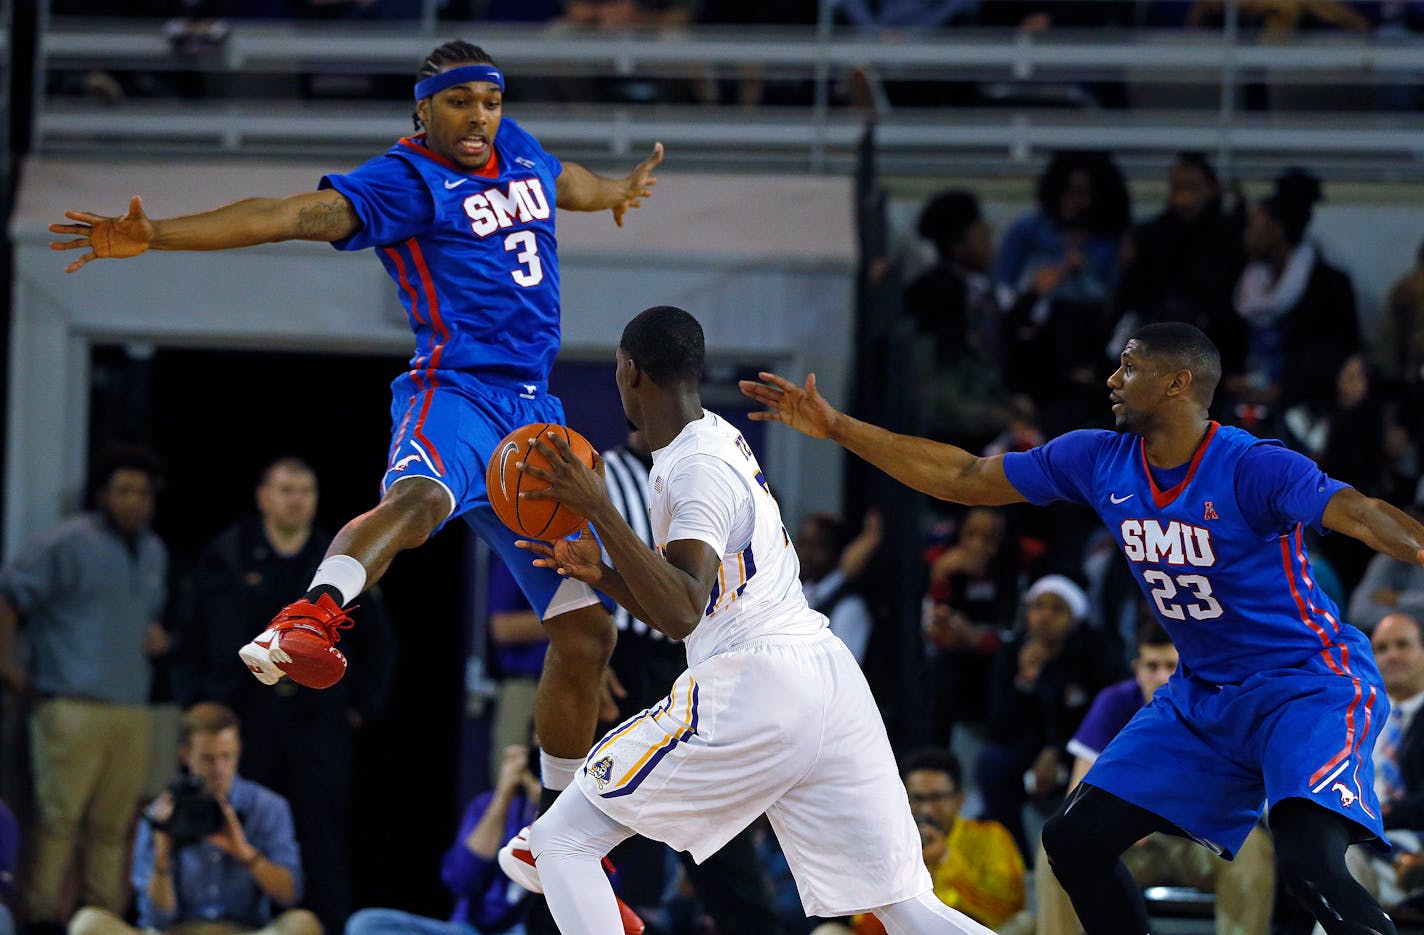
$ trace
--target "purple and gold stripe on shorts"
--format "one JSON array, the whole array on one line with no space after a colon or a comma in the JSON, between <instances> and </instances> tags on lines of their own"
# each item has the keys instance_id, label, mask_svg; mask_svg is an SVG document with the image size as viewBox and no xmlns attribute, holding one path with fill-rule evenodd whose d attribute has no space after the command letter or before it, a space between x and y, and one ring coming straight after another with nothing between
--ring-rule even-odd
<instances>
[{"instance_id":1,"label":"purple and gold stripe on shorts","mask_svg":"<svg viewBox=\"0 0 1424 935\"><path fill-rule=\"evenodd\" d=\"M610 798L632 794L664 757L680 743L685 742L696 734L698 723L698 710L699 688L695 680L689 678L687 687L676 696L670 695L665 703L648 712L647 716L668 731L666 737L648 748L626 769L610 791L600 793L601 797ZM611 734L609 740L600 746L600 750L615 738Z\"/></svg>"}]
</instances>

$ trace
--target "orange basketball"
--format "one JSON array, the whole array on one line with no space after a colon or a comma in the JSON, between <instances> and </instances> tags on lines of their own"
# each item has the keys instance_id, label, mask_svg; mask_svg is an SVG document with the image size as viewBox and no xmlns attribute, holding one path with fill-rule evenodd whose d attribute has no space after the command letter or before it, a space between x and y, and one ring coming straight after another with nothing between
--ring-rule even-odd
<instances>
[{"instance_id":1,"label":"orange basketball","mask_svg":"<svg viewBox=\"0 0 1424 935\"><path fill-rule=\"evenodd\" d=\"M527 465L547 469L549 465L545 457L532 443L535 438L545 437L545 444L554 445L553 440L546 437L550 431L562 434L577 458L591 469L595 462L595 451L583 436L566 426L549 423L534 423L515 429L500 442L489 462L486 477L487 495L498 518L515 533L531 539L554 540L566 537L582 525L585 519L554 500L520 500L518 493L546 489L548 484L515 468L515 464L522 461Z\"/></svg>"}]
</instances>

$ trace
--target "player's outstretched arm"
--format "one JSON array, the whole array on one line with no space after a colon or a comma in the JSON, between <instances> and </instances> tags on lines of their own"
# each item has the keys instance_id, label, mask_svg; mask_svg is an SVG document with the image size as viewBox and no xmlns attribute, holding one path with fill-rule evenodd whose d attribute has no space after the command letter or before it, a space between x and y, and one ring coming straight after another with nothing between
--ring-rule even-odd
<instances>
[{"instance_id":1,"label":"player's outstretched arm","mask_svg":"<svg viewBox=\"0 0 1424 935\"><path fill-rule=\"evenodd\" d=\"M556 202L558 207L566 210L585 211L612 210L615 223L621 227L625 215L629 210L640 207L643 199L650 197L657 180L651 173L662 160L664 151L661 143L656 143L650 156L641 163L624 179L611 179L599 176L577 163L563 161L563 170L557 180Z\"/></svg>"},{"instance_id":2,"label":"player's outstretched arm","mask_svg":"<svg viewBox=\"0 0 1424 935\"><path fill-rule=\"evenodd\" d=\"M117 218L79 211L65 211L65 216L75 223L49 225L53 234L73 235L73 239L50 242L51 249L88 251L65 268L72 273L94 259L135 257L149 250L216 250L289 240L335 241L354 233L361 224L348 198L330 189L277 198L248 198L207 212L167 219L150 219L144 214L140 196L132 197L127 213Z\"/></svg>"},{"instance_id":3,"label":"player's outstretched arm","mask_svg":"<svg viewBox=\"0 0 1424 935\"><path fill-rule=\"evenodd\" d=\"M1407 563L1424 565L1424 526L1403 511L1379 499L1367 497L1353 488L1346 487L1337 492L1328 502L1321 521L1325 527L1357 539L1377 551Z\"/></svg>"},{"instance_id":4,"label":"player's outstretched arm","mask_svg":"<svg viewBox=\"0 0 1424 935\"><path fill-rule=\"evenodd\" d=\"M1024 497L1010 484L1004 471L1002 455L984 459L958 447L914 436L895 433L839 412L817 392L815 374L809 374L803 387L773 373L760 372L760 382L745 380L738 383L743 393L767 408L750 414L752 420L781 422L813 438L828 438L915 490L946 500L971 505L996 505L1024 501Z\"/></svg>"}]
</instances>

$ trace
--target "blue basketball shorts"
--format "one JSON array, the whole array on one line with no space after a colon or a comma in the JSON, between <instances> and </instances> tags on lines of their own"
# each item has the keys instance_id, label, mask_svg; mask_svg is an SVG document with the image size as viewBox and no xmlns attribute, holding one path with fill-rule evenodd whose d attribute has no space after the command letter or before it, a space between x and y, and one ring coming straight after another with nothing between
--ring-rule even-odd
<instances>
[{"instance_id":1,"label":"blue basketball shorts","mask_svg":"<svg viewBox=\"0 0 1424 935\"><path fill-rule=\"evenodd\" d=\"M392 382L392 439L380 493L410 477L428 478L443 487L451 501L450 517L461 516L498 554L512 572L529 603L542 619L599 602L591 588L546 569L532 567L532 555L515 547L516 535L497 518L488 500L485 484L486 464L500 441L512 430L533 422L565 423L562 404L543 384L498 382L449 371L403 375Z\"/></svg>"},{"instance_id":2,"label":"blue basketball shorts","mask_svg":"<svg viewBox=\"0 0 1424 935\"><path fill-rule=\"evenodd\" d=\"M1255 673L1239 684L1216 685L1183 675L1180 670L1109 744L1083 780L1161 816L1225 857L1233 856L1263 812L1286 798L1300 797L1338 813L1359 825L1357 839L1387 847L1374 787L1372 751L1389 711L1389 702L1364 637L1333 646L1298 666Z\"/></svg>"}]
</instances>

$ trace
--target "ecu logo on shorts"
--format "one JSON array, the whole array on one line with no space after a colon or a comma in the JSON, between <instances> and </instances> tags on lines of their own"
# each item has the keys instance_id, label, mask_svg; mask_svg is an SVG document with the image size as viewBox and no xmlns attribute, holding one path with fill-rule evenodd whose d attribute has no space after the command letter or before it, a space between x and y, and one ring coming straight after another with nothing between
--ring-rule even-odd
<instances>
[{"instance_id":1,"label":"ecu logo on shorts","mask_svg":"<svg viewBox=\"0 0 1424 935\"><path fill-rule=\"evenodd\" d=\"M588 766L585 771L594 779L601 792L612 779L613 761L611 756L605 756Z\"/></svg>"}]
</instances>

